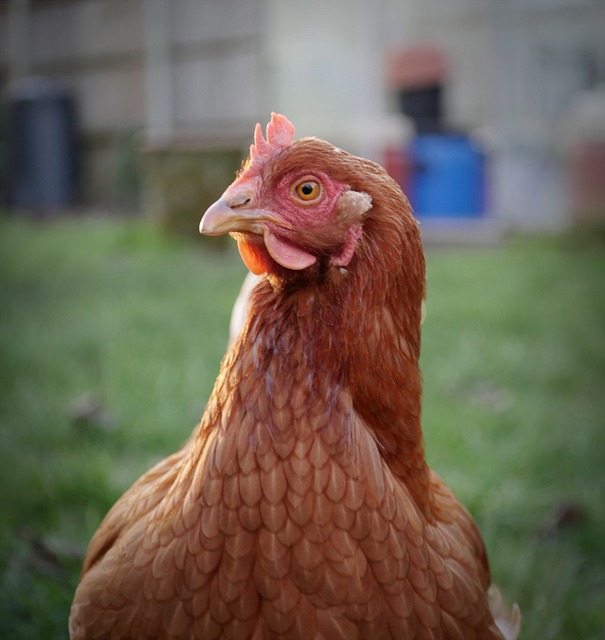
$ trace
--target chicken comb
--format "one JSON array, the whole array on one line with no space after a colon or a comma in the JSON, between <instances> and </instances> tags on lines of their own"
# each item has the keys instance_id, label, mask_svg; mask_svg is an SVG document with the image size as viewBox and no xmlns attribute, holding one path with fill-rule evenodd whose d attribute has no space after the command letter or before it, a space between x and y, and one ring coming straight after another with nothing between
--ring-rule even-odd
<instances>
[{"instance_id":1,"label":"chicken comb","mask_svg":"<svg viewBox=\"0 0 605 640\"><path fill-rule=\"evenodd\" d=\"M290 146L293 140L295 131L294 125L284 116L273 112L271 115L271 121L267 124L266 131L266 140L263 136L262 128L259 122L256 126L254 134L254 143L250 148L250 163L247 169L252 172L259 171L262 166L274 155Z\"/></svg>"}]
</instances>

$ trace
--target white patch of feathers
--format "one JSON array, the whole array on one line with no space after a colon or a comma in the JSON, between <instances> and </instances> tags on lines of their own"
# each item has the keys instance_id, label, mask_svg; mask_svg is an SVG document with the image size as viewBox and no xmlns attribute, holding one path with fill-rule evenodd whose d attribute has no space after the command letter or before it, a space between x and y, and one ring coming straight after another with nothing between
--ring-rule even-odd
<instances>
[{"instance_id":1,"label":"white patch of feathers","mask_svg":"<svg viewBox=\"0 0 605 640\"><path fill-rule=\"evenodd\" d=\"M521 622L521 612L516 602L510 610L500 591L495 585L491 585L488 591L488 599L491 613L498 628L502 634L505 640L517 640L520 632Z\"/></svg>"}]
</instances>

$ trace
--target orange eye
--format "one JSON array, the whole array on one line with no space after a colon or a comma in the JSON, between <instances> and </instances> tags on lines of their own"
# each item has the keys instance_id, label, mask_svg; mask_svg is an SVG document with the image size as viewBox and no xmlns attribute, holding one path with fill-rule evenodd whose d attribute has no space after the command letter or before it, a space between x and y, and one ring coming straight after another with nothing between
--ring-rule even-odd
<instances>
[{"instance_id":1,"label":"orange eye","mask_svg":"<svg viewBox=\"0 0 605 640\"><path fill-rule=\"evenodd\" d=\"M322 194L321 184L314 179L306 178L296 183L293 187L293 194L304 203L310 203L318 199Z\"/></svg>"}]
</instances>

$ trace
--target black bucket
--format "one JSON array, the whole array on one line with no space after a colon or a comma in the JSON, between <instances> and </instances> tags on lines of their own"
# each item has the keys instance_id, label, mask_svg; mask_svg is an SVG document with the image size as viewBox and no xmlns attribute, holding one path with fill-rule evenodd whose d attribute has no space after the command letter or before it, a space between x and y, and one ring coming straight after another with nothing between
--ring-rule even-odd
<instances>
[{"instance_id":1,"label":"black bucket","mask_svg":"<svg viewBox=\"0 0 605 640\"><path fill-rule=\"evenodd\" d=\"M10 95L8 107L8 145L9 201L14 208L32 210L47 213L67 207L74 203L77 192L78 174L75 107L73 99L67 91L55 83L45 78L29 78L16 85Z\"/></svg>"}]
</instances>

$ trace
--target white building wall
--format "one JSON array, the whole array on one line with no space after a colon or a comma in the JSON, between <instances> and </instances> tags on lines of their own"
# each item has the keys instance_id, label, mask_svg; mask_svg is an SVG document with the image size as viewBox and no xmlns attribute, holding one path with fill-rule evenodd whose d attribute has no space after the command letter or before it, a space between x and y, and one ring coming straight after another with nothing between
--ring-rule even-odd
<instances>
[{"instance_id":1,"label":"white building wall","mask_svg":"<svg viewBox=\"0 0 605 640\"><path fill-rule=\"evenodd\" d=\"M4 90L18 64L10 57L17 48L31 73L58 78L74 91L79 105L85 162L85 193L92 199L102 199L116 191L115 176L121 150L134 143L133 133L148 132L161 105L149 90L146 12L151 3L164 3L170 14L167 22L169 86L168 119L173 135L247 145L255 121L267 122L271 110L284 112L295 124L299 135L311 134L327 137L344 148L380 160L384 146L404 140L408 131L385 81L385 57L391 49L427 42L440 46L448 58L450 72L446 86L446 120L454 127L483 133L492 151L494 212L515 224L557 225L565 218L564 141L565 121L576 97L585 89L605 79L605 2L598 0L330 0L139 0L12 0L0 4L0 41L15 43L8 28L9 7L28 5L27 47L0 47L0 81Z\"/></svg>"},{"instance_id":2,"label":"white building wall","mask_svg":"<svg viewBox=\"0 0 605 640\"><path fill-rule=\"evenodd\" d=\"M364 0L338 0L328 3L318 0L309 0L303 4L289 0L264 0L265 28L265 62L270 81L264 100L270 110L281 111L295 123L298 135L314 135L327 138L352 152L380 159L382 149L389 138L402 135L402 122L388 117L386 110L386 98L382 42L382 32L385 8L382 0L370 3Z\"/></svg>"}]
</instances>

